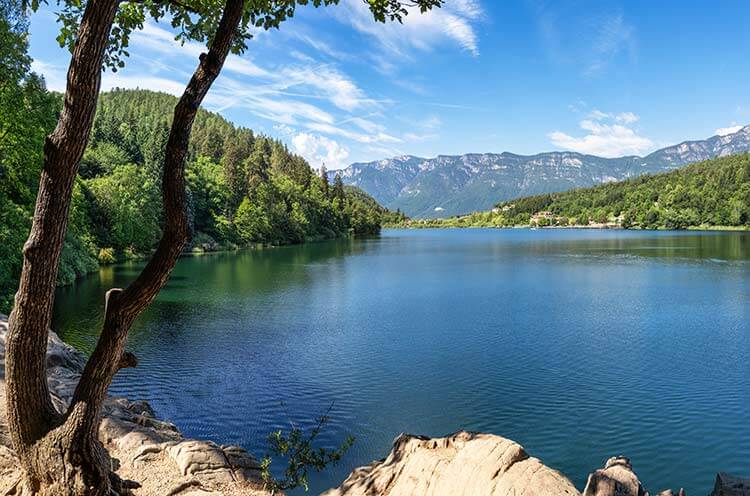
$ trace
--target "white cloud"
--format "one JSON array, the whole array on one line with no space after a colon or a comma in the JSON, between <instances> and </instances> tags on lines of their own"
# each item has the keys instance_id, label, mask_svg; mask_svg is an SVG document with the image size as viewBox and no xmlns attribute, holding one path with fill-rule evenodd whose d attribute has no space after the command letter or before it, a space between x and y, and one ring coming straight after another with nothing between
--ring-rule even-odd
<instances>
[{"instance_id":1,"label":"white cloud","mask_svg":"<svg viewBox=\"0 0 750 496\"><path fill-rule=\"evenodd\" d=\"M53 91L64 92L66 87L66 72L65 68L52 64L37 59L33 59L31 66L32 71L44 77L47 89Z\"/></svg>"},{"instance_id":2,"label":"white cloud","mask_svg":"<svg viewBox=\"0 0 750 496\"><path fill-rule=\"evenodd\" d=\"M732 125L732 126L720 128L715 130L715 135L723 136L733 134L739 131L744 127L740 125Z\"/></svg>"},{"instance_id":3,"label":"white cloud","mask_svg":"<svg viewBox=\"0 0 750 496\"><path fill-rule=\"evenodd\" d=\"M342 51L336 49L326 42L308 35L299 33L298 31L292 31L291 34L307 44L318 54L323 54L331 58L339 60L351 60L352 56Z\"/></svg>"},{"instance_id":4,"label":"white cloud","mask_svg":"<svg viewBox=\"0 0 750 496\"><path fill-rule=\"evenodd\" d=\"M347 160L349 156L349 152L348 148L329 138L322 136L301 132L294 136L292 143L295 151L306 159L313 167L318 168L323 164L329 169L341 169L348 165Z\"/></svg>"},{"instance_id":5,"label":"white cloud","mask_svg":"<svg viewBox=\"0 0 750 496\"><path fill-rule=\"evenodd\" d=\"M295 129L285 124L277 124L273 126L273 129L278 132L280 136L285 137L291 136L292 135L296 133Z\"/></svg>"},{"instance_id":6,"label":"white cloud","mask_svg":"<svg viewBox=\"0 0 750 496\"><path fill-rule=\"evenodd\" d=\"M600 121L609 119L613 119L619 122L626 124L631 124L637 122L640 118L632 112L623 112L615 114L611 113L607 113L603 112L598 109L593 109L589 114L589 119Z\"/></svg>"},{"instance_id":7,"label":"white cloud","mask_svg":"<svg viewBox=\"0 0 750 496\"><path fill-rule=\"evenodd\" d=\"M426 51L446 39L458 44L461 48L475 56L479 56L479 38L473 25L483 17L483 12L477 0L452 0L440 8L421 14L417 7L407 7L409 13L403 20L403 24L396 22L389 22L385 24L373 22L372 15L366 2L359 0L346 0L335 14L339 20L350 25L358 31L373 37L387 50L395 55L406 56L411 49Z\"/></svg>"},{"instance_id":8,"label":"white cloud","mask_svg":"<svg viewBox=\"0 0 750 496\"><path fill-rule=\"evenodd\" d=\"M380 133L385 131L385 126L382 125L361 117L353 117L342 122L342 124L350 122L354 124L364 131L368 133Z\"/></svg>"},{"instance_id":9,"label":"white cloud","mask_svg":"<svg viewBox=\"0 0 750 496\"><path fill-rule=\"evenodd\" d=\"M307 128L313 131L342 137L362 143L401 143L401 139L381 131L377 131L371 134L360 133L342 128L331 124L312 122L305 124Z\"/></svg>"},{"instance_id":10,"label":"white cloud","mask_svg":"<svg viewBox=\"0 0 750 496\"><path fill-rule=\"evenodd\" d=\"M350 154L350 148L360 153L373 147L391 147L403 142L403 136L388 132L383 109L393 102L371 98L335 61L354 58L350 54L336 52L331 46L303 34L300 51L281 61L269 57L262 66L256 65L251 57L230 55L221 74L205 98L204 105L210 111L223 112L232 109L269 121L277 135L317 166L325 162L329 168L345 167ZM101 90L106 91L116 88L137 88L159 91L178 96L182 94L205 46L195 42L180 44L166 25L147 21L141 31L134 32L131 39L131 56L124 69L115 73L103 72ZM46 76L50 89L64 91L66 67L36 61L33 68ZM428 129L417 128L409 139L428 139ZM316 56L307 46L322 54L323 59L334 62L322 63L307 54ZM460 6L454 9L468 9L472 2L459 1ZM440 120L432 120L432 125L437 127ZM370 17L367 23L376 24Z\"/></svg>"},{"instance_id":11,"label":"white cloud","mask_svg":"<svg viewBox=\"0 0 750 496\"><path fill-rule=\"evenodd\" d=\"M655 146L653 141L641 135L629 126L638 120L638 116L629 111L613 115L596 110L591 113L591 117L580 122L580 128L589 133L583 136L575 137L560 131L555 131L549 134L549 138L554 145L565 149L587 154L609 157L640 154Z\"/></svg>"},{"instance_id":12,"label":"white cloud","mask_svg":"<svg viewBox=\"0 0 750 496\"><path fill-rule=\"evenodd\" d=\"M423 120L423 121L418 124L425 129L436 129L442 126L442 121L439 117L435 115L431 115Z\"/></svg>"},{"instance_id":13,"label":"white cloud","mask_svg":"<svg viewBox=\"0 0 750 496\"><path fill-rule=\"evenodd\" d=\"M617 121L622 122L626 124L631 124L636 122L640 119L637 115L631 112L623 112L616 115L615 118Z\"/></svg>"},{"instance_id":14,"label":"white cloud","mask_svg":"<svg viewBox=\"0 0 750 496\"><path fill-rule=\"evenodd\" d=\"M216 99L221 98L224 104L223 108L238 107L246 109L258 116L275 122L290 125L297 125L301 121L314 121L320 123L331 123L335 121L332 115L316 106L300 101L273 97L269 98L249 92L242 94L225 93L224 95L215 94L212 100L207 97L207 104L211 104Z\"/></svg>"},{"instance_id":15,"label":"white cloud","mask_svg":"<svg viewBox=\"0 0 750 496\"><path fill-rule=\"evenodd\" d=\"M593 109L589 115L591 119L599 120L603 120L609 118L610 114L605 113L597 109Z\"/></svg>"},{"instance_id":16,"label":"white cloud","mask_svg":"<svg viewBox=\"0 0 750 496\"><path fill-rule=\"evenodd\" d=\"M375 103L348 77L331 65L311 65L312 58L298 57L305 63L300 65L287 66L280 70L271 71L257 65L246 55L240 56L230 54L223 67L227 72L259 80L253 82L253 92L286 93L293 96L324 99L343 110L349 111ZM133 34L133 43L153 53L157 53L165 57L193 58L197 62L198 56L207 49L201 43L189 42L182 45L174 39L174 34L152 22L144 23L143 29ZM287 89L300 88L299 93L288 93ZM289 118L282 112L285 122ZM319 41L316 46L322 46Z\"/></svg>"},{"instance_id":17,"label":"white cloud","mask_svg":"<svg viewBox=\"0 0 750 496\"><path fill-rule=\"evenodd\" d=\"M374 104L373 100L367 98L362 90L349 78L333 67L324 65L316 67L306 66L289 67L283 70L281 75L277 80L276 86L281 89L285 89L296 86L308 87L314 91L307 96L323 96L338 108L348 111L354 110L363 106Z\"/></svg>"}]
</instances>

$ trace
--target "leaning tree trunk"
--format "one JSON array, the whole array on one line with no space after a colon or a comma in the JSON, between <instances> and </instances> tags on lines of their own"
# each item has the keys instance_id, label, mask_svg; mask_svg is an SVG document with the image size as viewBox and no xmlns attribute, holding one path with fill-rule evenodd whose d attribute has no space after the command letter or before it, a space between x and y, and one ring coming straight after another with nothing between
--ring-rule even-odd
<instances>
[{"instance_id":1,"label":"leaning tree trunk","mask_svg":"<svg viewBox=\"0 0 750 496\"><path fill-rule=\"evenodd\" d=\"M112 289L106 294L104 323L98 343L85 367L67 413L54 411L46 383L45 354L58 262L64 237L73 181L91 128L99 86L102 56L117 6L114 0L91 0L85 10L71 64L64 109L57 127L45 145L45 162L31 235L24 248L24 265L15 305L10 319L6 368L9 424L13 443L26 473L18 491L47 496L105 496L127 488L111 471L111 462L98 437L102 404L111 381L120 368L132 365L133 359L124 350L128 332L134 321L156 296L168 279L190 235L187 213L184 166L192 126L200 104L218 75L229 52L243 14L244 0L228 0L208 53L201 54L200 62L176 107L166 151L163 179L164 230L156 252L135 281L124 290Z\"/></svg>"},{"instance_id":2,"label":"leaning tree trunk","mask_svg":"<svg viewBox=\"0 0 750 496\"><path fill-rule=\"evenodd\" d=\"M47 470L44 466L48 461L37 449L41 441L62 424L62 415L53 408L46 382L45 354L59 260L66 231L72 189L80 160L86 146L94 117L100 83L102 61L118 4L118 0L91 0L87 5L81 21L67 76L67 86L62 109L56 128L47 138L44 147L44 162L30 235L23 249L23 268L13 310L10 317L6 359L7 410L11 440L26 472L26 486L31 492L38 491L46 481L40 475Z\"/></svg>"}]
</instances>

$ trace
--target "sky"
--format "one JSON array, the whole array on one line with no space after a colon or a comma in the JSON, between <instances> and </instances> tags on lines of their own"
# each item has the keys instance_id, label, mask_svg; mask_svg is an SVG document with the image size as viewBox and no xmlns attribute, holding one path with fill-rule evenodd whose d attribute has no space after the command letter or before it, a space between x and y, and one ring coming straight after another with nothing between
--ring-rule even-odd
<instances>
[{"instance_id":1,"label":"sky","mask_svg":"<svg viewBox=\"0 0 750 496\"><path fill-rule=\"evenodd\" d=\"M702 139L750 124L750 64L746 63L750 47L750 5L746 0L698 1L517 0L447 0L444 7L428 14L410 13L403 23L375 24L363 0L341 0L341 5L322 8L300 7L295 18L282 24L280 29L257 33L243 55L230 57L203 105L237 124L280 139L316 167L342 168L354 162L372 161L406 154L424 157L507 151L524 155L562 149L603 156L641 155L687 139ZM205 47L194 42L180 46L166 22L149 22L132 38L126 67L117 73L105 72L101 88L142 88L180 95ZM32 16L30 48L34 70L44 75L50 89L63 91L69 53L57 45L56 5L52 2Z\"/></svg>"}]
</instances>

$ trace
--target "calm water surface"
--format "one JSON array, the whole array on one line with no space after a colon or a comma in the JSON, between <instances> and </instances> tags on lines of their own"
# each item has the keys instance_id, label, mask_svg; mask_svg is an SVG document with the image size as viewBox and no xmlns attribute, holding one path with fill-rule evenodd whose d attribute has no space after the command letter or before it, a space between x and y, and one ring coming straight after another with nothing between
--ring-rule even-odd
<instances>
[{"instance_id":1,"label":"calm water surface","mask_svg":"<svg viewBox=\"0 0 750 496\"><path fill-rule=\"evenodd\" d=\"M263 455L267 433L293 422L307 426L333 402L332 420L322 439L330 447L352 433L358 440L339 467L312 478L312 494L339 483L353 467L384 456L400 431L436 436L462 429L489 431L517 440L547 464L564 472L582 489L586 475L611 455L627 454L649 490L684 486L691 495L708 494L718 470L750 475L750 234L549 230L387 230L377 239L340 241L181 259L168 286L132 330L129 347L140 359L140 367L119 373L111 392L150 401L159 415L176 423L188 436L241 445ZM109 267L58 293L54 326L65 340L91 351L98 331L104 290L129 283L139 265Z\"/></svg>"}]
</instances>

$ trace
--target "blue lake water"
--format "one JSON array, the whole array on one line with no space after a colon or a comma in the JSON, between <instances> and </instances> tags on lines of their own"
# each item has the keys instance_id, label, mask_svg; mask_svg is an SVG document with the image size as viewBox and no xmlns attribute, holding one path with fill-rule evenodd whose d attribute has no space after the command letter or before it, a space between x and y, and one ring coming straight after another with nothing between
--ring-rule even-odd
<instances>
[{"instance_id":1,"label":"blue lake water","mask_svg":"<svg viewBox=\"0 0 750 496\"><path fill-rule=\"evenodd\" d=\"M331 447L352 433L358 440L339 466L312 477L311 494L338 484L354 467L385 456L400 431L435 436L463 429L493 432L518 441L533 455L566 474L581 489L587 475L612 455L627 454L648 490L685 487L690 495L709 494L716 471L750 475L750 233L640 232L581 230L386 230L379 238L325 242L291 247L183 258L167 287L132 330L128 348L140 358L140 367L119 373L111 392L150 401L159 415L176 423L187 436L241 445L258 455L264 454L266 434L292 422L307 427L334 402L331 418L321 440ZM140 264L109 267L58 292L54 325L63 338L86 351L92 349L98 330L105 290L132 281Z\"/></svg>"}]
</instances>

